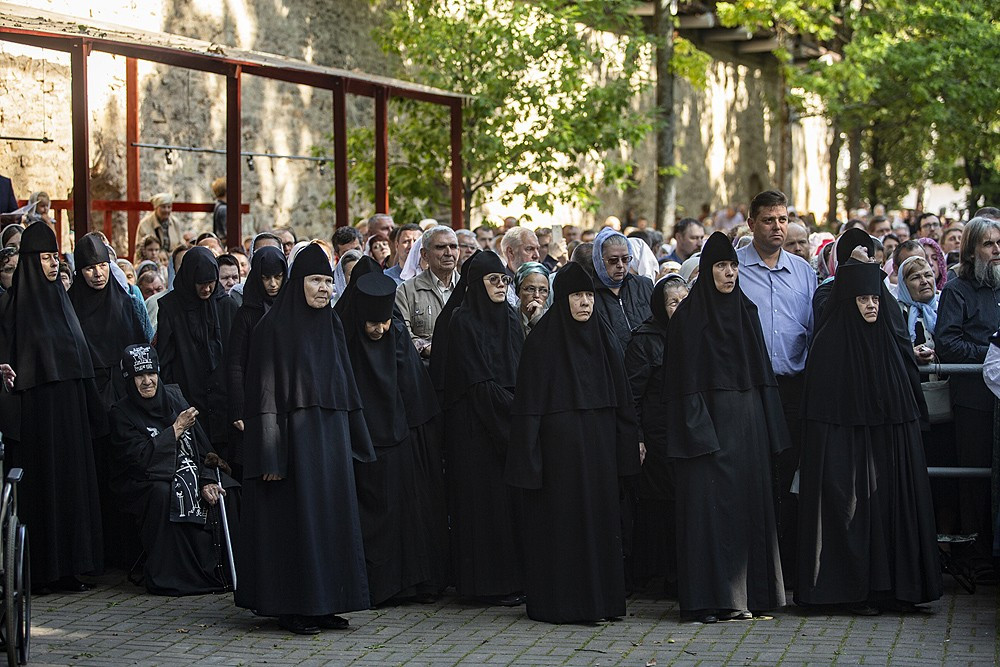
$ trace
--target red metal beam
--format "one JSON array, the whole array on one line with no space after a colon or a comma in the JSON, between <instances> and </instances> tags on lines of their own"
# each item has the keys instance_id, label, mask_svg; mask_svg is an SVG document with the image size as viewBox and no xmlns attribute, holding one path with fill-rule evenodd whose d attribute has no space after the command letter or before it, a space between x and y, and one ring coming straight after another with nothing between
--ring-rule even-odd
<instances>
[{"instance_id":1,"label":"red metal beam","mask_svg":"<svg viewBox=\"0 0 1000 667\"><path fill-rule=\"evenodd\" d=\"M226 193L227 203L231 202L234 205L227 205L227 246L242 246L241 208L242 195L241 126L241 67L237 66L227 76L226 166Z\"/></svg>"},{"instance_id":2,"label":"red metal beam","mask_svg":"<svg viewBox=\"0 0 1000 667\"><path fill-rule=\"evenodd\" d=\"M465 227L464 210L464 192L462 154L462 102L452 103L450 111L451 179L451 218L452 228L461 229Z\"/></svg>"},{"instance_id":3,"label":"red metal beam","mask_svg":"<svg viewBox=\"0 0 1000 667\"><path fill-rule=\"evenodd\" d=\"M387 92L385 88L380 87L375 89L375 163L374 167L375 173L375 209L377 213L389 213L388 183L388 149L387 126Z\"/></svg>"},{"instance_id":4,"label":"red metal beam","mask_svg":"<svg viewBox=\"0 0 1000 667\"><path fill-rule=\"evenodd\" d=\"M89 127L87 59L90 47L84 39L73 40L71 51L71 78L72 92L71 99L72 121L74 215L74 237L77 241L90 230L90 180Z\"/></svg>"},{"instance_id":5,"label":"red metal beam","mask_svg":"<svg viewBox=\"0 0 1000 667\"><path fill-rule=\"evenodd\" d=\"M388 116L387 112L388 92L384 87L379 87L374 90L375 108L375 163L374 167L375 175L375 210L379 213L389 213L388 174Z\"/></svg>"},{"instance_id":6,"label":"red metal beam","mask_svg":"<svg viewBox=\"0 0 1000 667\"><path fill-rule=\"evenodd\" d=\"M140 174L139 149L135 144L139 141L138 102L138 88L137 59L127 57L126 62L126 180L127 200L136 201L140 198ZM139 211L129 211L127 217L127 248L130 253L135 246L135 238L139 220Z\"/></svg>"},{"instance_id":7,"label":"red metal beam","mask_svg":"<svg viewBox=\"0 0 1000 667\"><path fill-rule=\"evenodd\" d=\"M104 200L90 200L91 211L152 211L153 207L150 201ZM200 213L209 213L214 211L214 203L180 202L175 201L172 206L173 211L179 213L195 212ZM51 200L51 211L71 210L74 205L74 199ZM249 214L249 204L243 204L240 209L243 214ZM27 200L19 200L19 206L27 205Z\"/></svg>"},{"instance_id":8,"label":"red metal beam","mask_svg":"<svg viewBox=\"0 0 1000 667\"><path fill-rule=\"evenodd\" d=\"M346 123L346 93L343 81L338 81L335 85L333 92L334 155L336 228L349 225L347 132Z\"/></svg>"}]
</instances>

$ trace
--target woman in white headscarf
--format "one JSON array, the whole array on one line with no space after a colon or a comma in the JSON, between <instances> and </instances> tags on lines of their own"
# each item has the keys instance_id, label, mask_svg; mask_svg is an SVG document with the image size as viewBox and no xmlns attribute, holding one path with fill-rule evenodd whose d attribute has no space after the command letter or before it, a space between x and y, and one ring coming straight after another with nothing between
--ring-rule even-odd
<instances>
[{"instance_id":1,"label":"woman in white headscarf","mask_svg":"<svg viewBox=\"0 0 1000 667\"><path fill-rule=\"evenodd\" d=\"M659 267L657 260L649 246L641 238L629 238L628 241L632 257L629 267L630 272L648 278L653 281L656 280Z\"/></svg>"},{"instance_id":2,"label":"woman in white headscarf","mask_svg":"<svg viewBox=\"0 0 1000 667\"><path fill-rule=\"evenodd\" d=\"M360 259L362 255L361 251L353 249L344 253L338 261L334 270L334 294L332 302L335 303L344 292L349 282L352 269L355 263Z\"/></svg>"}]
</instances>

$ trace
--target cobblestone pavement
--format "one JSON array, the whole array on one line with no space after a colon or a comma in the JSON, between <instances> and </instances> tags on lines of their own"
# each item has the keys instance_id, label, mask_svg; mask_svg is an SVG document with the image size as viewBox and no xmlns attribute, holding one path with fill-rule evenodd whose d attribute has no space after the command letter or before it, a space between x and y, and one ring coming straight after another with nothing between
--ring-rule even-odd
<instances>
[{"instance_id":1,"label":"cobblestone pavement","mask_svg":"<svg viewBox=\"0 0 1000 667\"><path fill-rule=\"evenodd\" d=\"M86 594L38 596L34 605L32 665L492 665L631 665L716 664L753 665L801 664L990 665L1000 660L1000 645L997 641L997 589L983 587L971 596L946 579L946 596L929 607L929 613L872 617L806 614L790 606L768 619L707 625L679 623L675 602L634 596L629 599L627 617L615 623L555 626L529 621L521 608L486 607L446 597L434 605L409 605L350 614L351 629L307 637L288 634L269 621L233 607L230 595L166 598L147 595L116 573L98 580L99 586Z\"/></svg>"}]
</instances>

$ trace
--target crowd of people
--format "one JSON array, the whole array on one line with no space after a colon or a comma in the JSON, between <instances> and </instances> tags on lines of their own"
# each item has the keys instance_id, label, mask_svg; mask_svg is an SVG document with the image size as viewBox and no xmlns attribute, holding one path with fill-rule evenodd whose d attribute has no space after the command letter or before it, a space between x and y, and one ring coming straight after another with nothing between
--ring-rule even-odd
<instances>
[{"instance_id":1,"label":"crowd of people","mask_svg":"<svg viewBox=\"0 0 1000 667\"><path fill-rule=\"evenodd\" d=\"M788 590L803 606L842 606L859 615L911 610L942 595L937 532L979 533L972 558L983 581L992 574L993 524L988 486L976 481L930 486L927 462L987 467L992 463L994 398L982 376L952 376L944 418L917 364L933 361L983 363L1000 327L1000 211L984 208L959 228L924 215L910 237L880 215L851 221L828 240L791 215L782 192L756 194L746 211L714 216L715 231L696 218L679 220L669 244L659 232L609 219L600 230L526 228L510 217L500 226L458 231L430 220L398 226L386 213L322 239L302 240L288 227L258 234L228 250L220 229L191 238L178 228L167 192L155 197L130 261L118 258L103 234L91 232L64 258L45 220L0 231L0 366L5 390L0 397L5 466L24 468L21 509L32 539L32 586L37 592L86 590L79 578L109 564L129 568L152 594L179 595L235 590L235 603L302 635L348 627L347 612L408 601L432 602L452 586L457 596L526 609L529 618L557 624L623 617L628 593L656 582L679 601L682 621L745 620L783 607Z\"/></svg>"}]
</instances>

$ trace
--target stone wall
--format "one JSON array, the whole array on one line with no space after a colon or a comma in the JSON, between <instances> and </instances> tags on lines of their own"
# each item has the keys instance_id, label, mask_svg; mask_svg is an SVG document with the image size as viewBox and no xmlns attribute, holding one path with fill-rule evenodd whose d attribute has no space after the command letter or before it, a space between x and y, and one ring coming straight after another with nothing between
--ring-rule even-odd
<instances>
[{"instance_id":1,"label":"stone wall","mask_svg":"<svg viewBox=\"0 0 1000 667\"><path fill-rule=\"evenodd\" d=\"M275 53L327 65L382 75L395 69L370 38L379 18L366 0L228 0L224 2L99 0L84 9L68 0L28 0L24 4L54 12L212 41L219 44ZM730 201L745 204L758 189L775 186L780 151L778 100L783 91L772 59L762 55L736 60L724 46L715 52L707 90L695 90L687 83L678 83L678 156L687 169L678 186L678 201L685 214L697 213L703 203L716 208ZM5 135L51 136L53 143L0 142L0 172L13 178L18 196L26 198L32 190L45 190L56 199L71 197L72 177L68 59L66 55L0 42L0 127ZM225 82L224 77L140 62L140 142L225 148ZM332 100L328 92L247 76L243 80L243 148L248 151L307 155L332 129ZM256 158L252 172L244 165L244 201L250 204L251 215L243 219L246 232L291 224L301 235L328 236L333 226L333 212L320 206L333 188L333 168L322 174L313 162ZM90 59L91 160L94 198L125 199L125 59L96 53ZM141 198L166 190L174 192L179 201L212 202L210 182L225 171L225 155L175 152L169 165L163 150L140 150ZM794 125L788 183L784 185L800 210L815 210L825 199L825 126L815 123ZM551 215L532 214L532 225L573 221L590 226L607 215L652 215L655 198L653 138L633 148L641 165L636 177L638 187L626 193L604 192L602 208L594 215L563 206ZM372 125L373 109L370 99L348 96L348 126ZM490 207L477 212L476 220L522 214L523 209ZM209 228L207 215L190 214L179 217L194 232ZM354 197L349 205L353 219L372 213L371 204ZM124 248L124 218L116 219L115 245Z\"/></svg>"}]
</instances>

